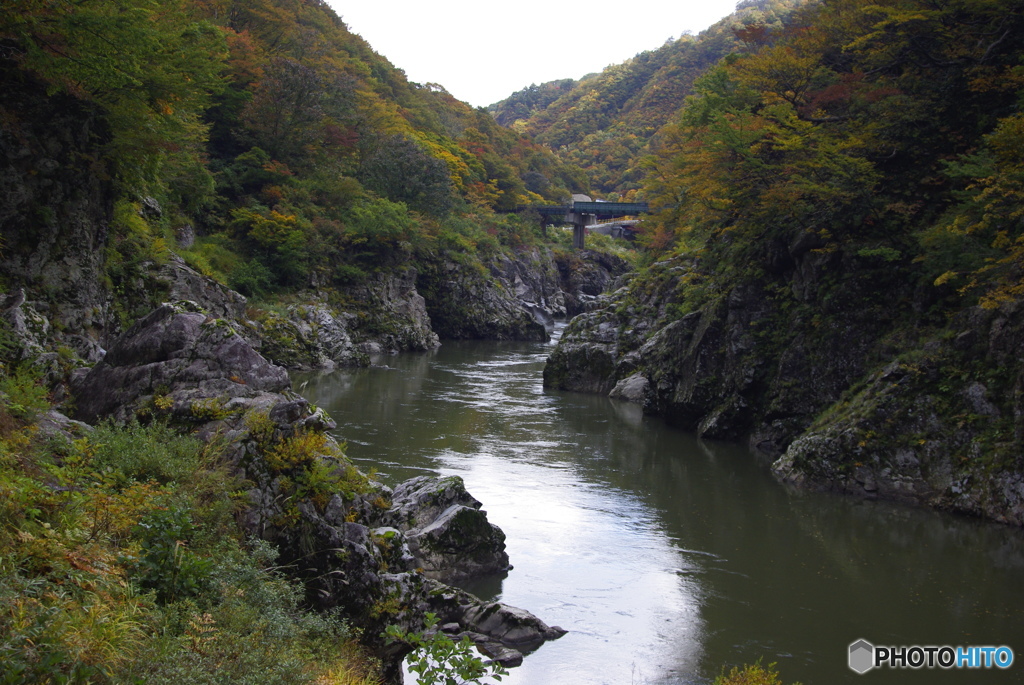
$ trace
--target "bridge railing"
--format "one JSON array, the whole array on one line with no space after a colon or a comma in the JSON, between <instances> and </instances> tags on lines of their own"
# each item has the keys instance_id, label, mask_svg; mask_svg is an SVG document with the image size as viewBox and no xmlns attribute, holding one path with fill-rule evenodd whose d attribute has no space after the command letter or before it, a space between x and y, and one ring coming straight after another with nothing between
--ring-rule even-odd
<instances>
[{"instance_id":1,"label":"bridge railing","mask_svg":"<svg viewBox=\"0 0 1024 685\"><path fill-rule=\"evenodd\" d=\"M516 207L516 211L534 211L544 216L565 215L572 213L579 214L591 214L601 216L623 216L650 213L649 203L592 202L575 202L569 205L521 205Z\"/></svg>"},{"instance_id":2,"label":"bridge railing","mask_svg":"<svg viewBox=\"0 0 1024 685\"><path fill-rule=\"evenodd\" d=\"M573 213L604 215L612 216L631 215L635 215L649 212L649 207L648 203L629 203L607 202L574 202L573 207Z\"/></svg>"}]
</instances>

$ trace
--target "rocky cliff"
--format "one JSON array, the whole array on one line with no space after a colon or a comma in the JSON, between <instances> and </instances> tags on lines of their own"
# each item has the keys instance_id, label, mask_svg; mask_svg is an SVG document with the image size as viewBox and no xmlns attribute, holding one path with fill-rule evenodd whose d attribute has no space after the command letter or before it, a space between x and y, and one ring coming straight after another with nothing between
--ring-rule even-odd
<instances>
[{"instance_id":1,"label":"rocky cliff","mask_svg":"<svg viewBox=\"0 0 1024 685\"><path fill-rule=\"evenodd\" d=\"M772 468L784 480L803 487L908 501L1024 525L1021 449L1021 308L1012 302L997 310L966 309L945 325L928 318L928 302L902 269L798 240L775 249L773 271L717 289L701 263L680 257L657 264L571 322L544 370L547 387L600 393L640 404L647 411L709 438L741 440L777 460Z\"/></svg>"},{"instance_id":2,"label":"rocky cliff","mask_svg":"<svg viewBox=\"0 0 1024 685\"><path fill-rule=\"evenodd\" d=\"M0 60L0 83L4 83L4 96L0 106L0 233L0 282L8 292L23 291L19 302L11 301L5 309L20 309L22 313L11 312L7 318L39 322L29 337L37 343L60 332L61 341L74 347L83 357L97 359L96 342L104 340L109 322L110 294L102 276L113 202L112 187L98 159L110 137L104 120L96 109L64 94L47 98L44 85L14 71L6 60ZM50 325L59 326L61 331L50 331Z\"/></svg>"},{"instance_id":3,"label":"rocky cliff","mask_svg":"<svg viewBox=\"0 0 1024 685\"><path fill-rule=\"evenodd\" d=\"M497 254L486 260L484 265L449 260L436 260L426 265L420 275L418 286L424 295L433 326L443 339L547 340L555 319L574 315L583 309L587 301L595 298L618 276L629 270L629 264L618 257L589 250L567 253L555 252L549 248L534 248L509 254Z\"/></svg>"}]
</instances>

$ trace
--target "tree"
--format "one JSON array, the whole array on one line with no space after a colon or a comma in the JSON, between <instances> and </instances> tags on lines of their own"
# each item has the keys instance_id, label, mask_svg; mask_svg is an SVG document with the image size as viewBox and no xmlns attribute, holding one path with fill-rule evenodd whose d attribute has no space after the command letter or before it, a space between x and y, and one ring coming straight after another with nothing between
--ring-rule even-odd
<instances>
[{"instance_id":1,"label":"tree","mask_svg":"<svg viewBox=\"0 0 1024 685\"><path fill-rule=\"evenodd\" d=\"M293 59L281 57L275 59L265 68L263 77L254 85L252 98L242 111L240 117L257 144L277 159L292 161L308 156L324 144L340 147L352 147L354 139L347 139L339 124L347 119L354 107L354 82L350 77L336 72L324 75Z\"/></svg>"},{"instance_id":2,"label":"tree","mask_svg":"<svg viewBox=\"0 0 1024 685\"><path fill-rule=\"evenodd\" d=\"M222 86L220 76L227 51L223 34L211 23L189 19L185 0L24 0L16 12L6 11L0 17L0 36L5 44L5 52L22 67L41 76L53 91L64 91L102 105L114 134L107 157L120 181L128 188L140 192L156 192L160 187L184 181L188 186L182 198L197 191L207 193L212 189L201 158L207 130L200 116L212 97Z\"/></svg>"},{"instance_id":3,"label":"tree","mask_svg":"<svg viewBox=\"0 0 1024 685\"><path fill-rule=\"evenodd\" d=\"M397 133L381 137L368 144L360 162L357 177L365 187L394 202L405 202L411 209L434 215L445 215L453 205L453 185L446 163L430 155L409 138Z\"/></svg>"}]
</instances>

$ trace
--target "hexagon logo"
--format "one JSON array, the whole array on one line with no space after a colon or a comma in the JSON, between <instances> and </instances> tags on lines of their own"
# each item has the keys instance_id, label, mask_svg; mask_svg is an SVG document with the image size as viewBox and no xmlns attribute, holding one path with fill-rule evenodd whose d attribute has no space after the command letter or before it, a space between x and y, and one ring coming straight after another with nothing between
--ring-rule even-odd
<instances>
[{"instance_id":1,"label":"hexagon logo","mask_svg":"<svg viewBox=\"0 0 1024 685\"><path fill-rule=\"evenodd\" d=\"M863 639L859 640L849 645L849 668L859 674L862 674L874 667L874 646Z\"/></svg>"}]
</instances>

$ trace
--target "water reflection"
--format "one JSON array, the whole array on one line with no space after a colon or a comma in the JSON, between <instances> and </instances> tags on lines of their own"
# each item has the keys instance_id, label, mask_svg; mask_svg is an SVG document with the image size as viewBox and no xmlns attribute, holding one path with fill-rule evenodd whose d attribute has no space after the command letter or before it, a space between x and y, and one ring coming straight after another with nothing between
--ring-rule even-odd
<instances>
[{"instance_id":1,"label":"water reflection","mask_svg":"<svg viewBox=\"0 0 1024 685\"><path fill-rule=\"evenodd\" d=\"M505 578L483 579L467 589L527 608L571 633L539 649L505 683L708 683L725 664L777 660L787 682L799 679L807 685L857 681L846 665L846 645L861 636L877 644L1009 644L1024 659L1024 588L1020 582L1024 553L1020 531L929 512L829 496L789 492L773 482L764 465L738 446L700 441L641 415L635 406L594 396L544 392L539 377L549 348L541 344L451 343L432 353L386 358L387 367L309 377L306 395L332 412L351 457L365 468L376 467L390 484L427 471L460 475L508 537L508 549L514 568ZM872 671L872 682L1016 682L1017 673Z\"/></svg>"}]
</instances>

